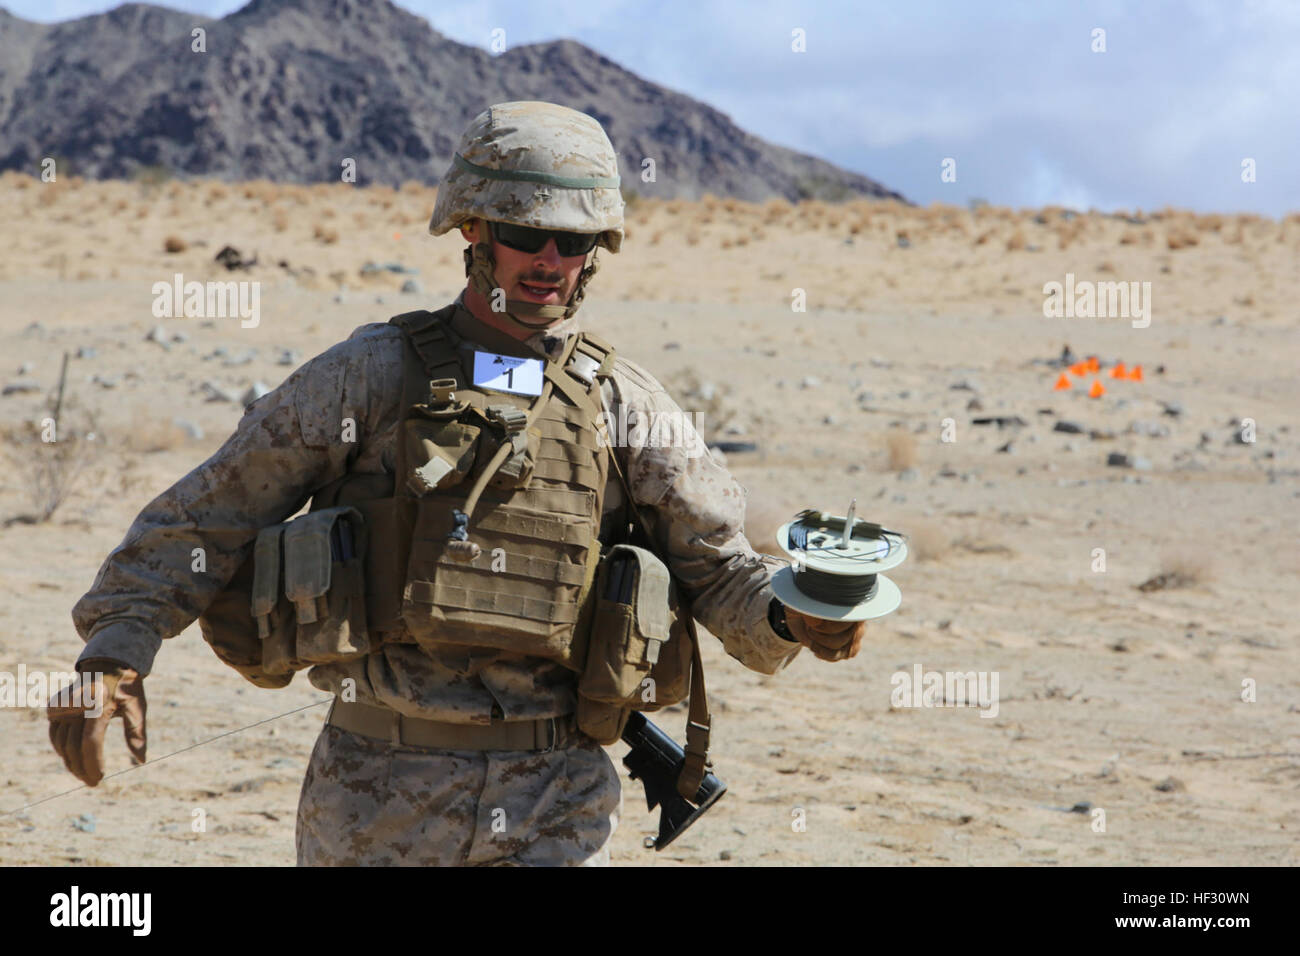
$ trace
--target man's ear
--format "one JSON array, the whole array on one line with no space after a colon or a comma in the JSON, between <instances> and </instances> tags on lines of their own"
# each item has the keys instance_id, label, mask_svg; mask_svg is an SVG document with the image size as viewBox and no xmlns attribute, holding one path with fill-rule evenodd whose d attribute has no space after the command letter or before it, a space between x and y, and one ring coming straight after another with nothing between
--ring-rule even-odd
<instances>
[{"instance_id":1,"label":"man's ear","mask_svg":"<svg viewBox=\"0 0 1300 956\"><path fill-rule=\"evenodd\" d=\"M478 241L479 221L476 219L470 219L460 225L460 231L467 242L474 243Z\"/></svg>"}]
</instances>

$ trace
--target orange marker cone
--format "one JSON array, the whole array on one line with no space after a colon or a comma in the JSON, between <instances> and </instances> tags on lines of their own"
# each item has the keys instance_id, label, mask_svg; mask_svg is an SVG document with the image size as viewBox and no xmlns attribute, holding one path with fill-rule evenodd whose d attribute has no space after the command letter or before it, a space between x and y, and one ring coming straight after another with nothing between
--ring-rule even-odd
<instances>
[{"instance_id":1,"label":"orange marker cone","mask_svg":"<svg viewBox=\"0 0 1300 956\"><path fill-rule=\"evenodd\" d=\"M1058 378L1053 388L1054 391L1067 390L1072 387L1071 383L1067 375L1063 371Z\"/></svg>"},{"instance_id":2,"label":"orange marker cone","mask_svg":"<svg viewBox=\"0 0 1300 956\"><path fill-rule=\"evenodd\" d=\"M1077 377L1081 377L1087 374L1087 365L1083 361L1070 366L1069 371Z\"/></svg>"},{"instance_id":3,"label":"orange marker cone","mask_svg":"<svg viewBox=\"0 0 1300 956\"><path fill-rule=\"evenodd\" d=\"M1095 373L1099 372L1100 368L1098 358L1095 356L1091 356L1086 359L1086 367L1088 372Z\"/></svg>"},{"instance_id":4,"label":"orange marker cone","mask_svg":"<svg viewBox=\"0 0 1300 956\"><path fill-rule=\"evenodd\" d=\"M1088 394L1090 398L1098 398L1105 394L1105 389L1099 380L1094 380L1091 388Z\"/></svg>"},{"instance_id":5,"label":"orange marker cone","mask_svg":"<svg viewBox=\"0 0 1300 956\"><path fill-rule=\"evenodd\" d=\"M1139 363L1131 369L1128 377L1130 381L1143 381L1142 367Z\"/></svg>"},{"instance_id":6,"label":"orange marker cone","mask_svg":"<svg viewBox=\"0 0 1300 956\"><path fill-rule=\"evenodd\" d=\"M1112 369L1109 376L1114 379L1123 379L1127 378L1128 373L1123 363L1119 361Z\"/></svg>"}]
</instances>

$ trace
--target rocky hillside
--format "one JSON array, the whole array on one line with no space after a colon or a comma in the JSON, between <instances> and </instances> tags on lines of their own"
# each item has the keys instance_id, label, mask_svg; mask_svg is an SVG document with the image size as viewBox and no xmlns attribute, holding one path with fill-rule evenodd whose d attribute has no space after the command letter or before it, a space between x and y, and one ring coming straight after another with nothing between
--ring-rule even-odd
<instances>
[{"instance_id":1,"label":"rocky hillside","mask_svg":"<svg viewBox=\"0 0 1300 956\"><path fill-rule=\"evenodd\" d=\"M665 198L696 198L706 193L742 199L900 197L868 178L756 138L704 103L644 80L583 45L567 40L521 46L496 56L437 34L428 22L383 0L256 0L219 21L151 5L127 4L106 13L51 25L27 22L0 9L0 168L37 172L43 157L58 157L62 170L93 178L176 175L300 182L336 181L344 158L356 159L358 183L437 182L462 128L487 104L508 100L539 99L566 104L600 119L618 148L626 188ZM644 157L656 158L657 182L645 185L637 178ZM192 30L203 28L206 52L193 51Z\"/></svg>"}]
</instances>

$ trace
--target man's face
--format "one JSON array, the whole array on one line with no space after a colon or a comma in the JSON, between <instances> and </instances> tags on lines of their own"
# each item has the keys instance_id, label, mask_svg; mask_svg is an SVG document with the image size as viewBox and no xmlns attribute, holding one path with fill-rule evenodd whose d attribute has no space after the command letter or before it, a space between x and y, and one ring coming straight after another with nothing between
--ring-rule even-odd
<instances>
[{"instance_id":1,"label":"man's face","mask_svg":"<svg viewBox=\"0 0 1300 956\"><path fill-rule=\"evenodd\" d=\"M493 239L492 247L495 264L495 278L507 299L513 298L540 304L562 305L567 304L585 263L586 255L566 257L559 255L553 237L537 253L527 253L508 247ZM475 219L465 237L470 243L477 242L488 235L486 222Z\"/></svg>"}]
</instances>

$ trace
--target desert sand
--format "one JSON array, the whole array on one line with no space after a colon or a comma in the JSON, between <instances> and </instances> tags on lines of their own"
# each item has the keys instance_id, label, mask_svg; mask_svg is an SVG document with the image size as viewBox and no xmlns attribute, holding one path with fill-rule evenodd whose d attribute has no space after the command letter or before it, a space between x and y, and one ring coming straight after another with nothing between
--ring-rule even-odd
<instances>
[{"instance_id":1,"label":"desert sand","mask_svg":"<svg viewBox=\"0 0 1300 956\"><path fill-rule=\"evenodd\" d=\"M859 515L911 534L912 558L890 575L903 590L903 607L872 625L858 658L828 665L805 651L779 676L746 671L707 636L704 650L714 715L713 762L730 793L663 854L641 847L655 827L636 782L625 784L624 818L611 846L616 865L810 865L1296 865L1300 803L1300 662L1296 619L1300 524L1299 402L1300 214L1279 222L1253 216L908 207L900 204L635 201L622 254L606 255L581 311L582 323L661 378L710 439L757 444L725 460L749 494L748 536L756 549L778 555L775 528L805 506L841 512L855 496ZM242 414L241 395L255 382L274 388L294 367L366 323L447 303L464 284L459 237L426 234L434 190L208 183L48 182L0 176L0 217L12 226L0 272L0 429L6 460L0 491L0 670L69 670L81 647L68 613L141 506L220 446ZM298 788L326 708L302 675L285 691L258 690L218 662L193 626L165 645L148 680L151 763L82 789L51 750L41 709L0 709L0 863L291 865ZM151 287L180 271L187 279L260 281L261 322L154 318ZM1075 280L1151 282L1150 326L1122 317L1046 318L1043 285ZM891 675L922 669L998 673L997 716L968 707L893 707ZM46 415L65 351L70 359L58 447L40 443L33 424ZM53 477L74 475L50 520L30 524ZM1077 376L1051 363L1067 343L1079 359L1096 354L1101 372ZM228 244L258 264L232 273L213 259ZM107 746L110 773L130 766L116 726ZM1143 366L1142 382L1109 376L1114 361ZM683 707L655 719L682 740ZM419 273L361 272L366 263L398 263ZM193 832L194 810L203 809L207 832ZM1137 467L1107 465L1115 452Z\"/></svg>"}]
</instances>

